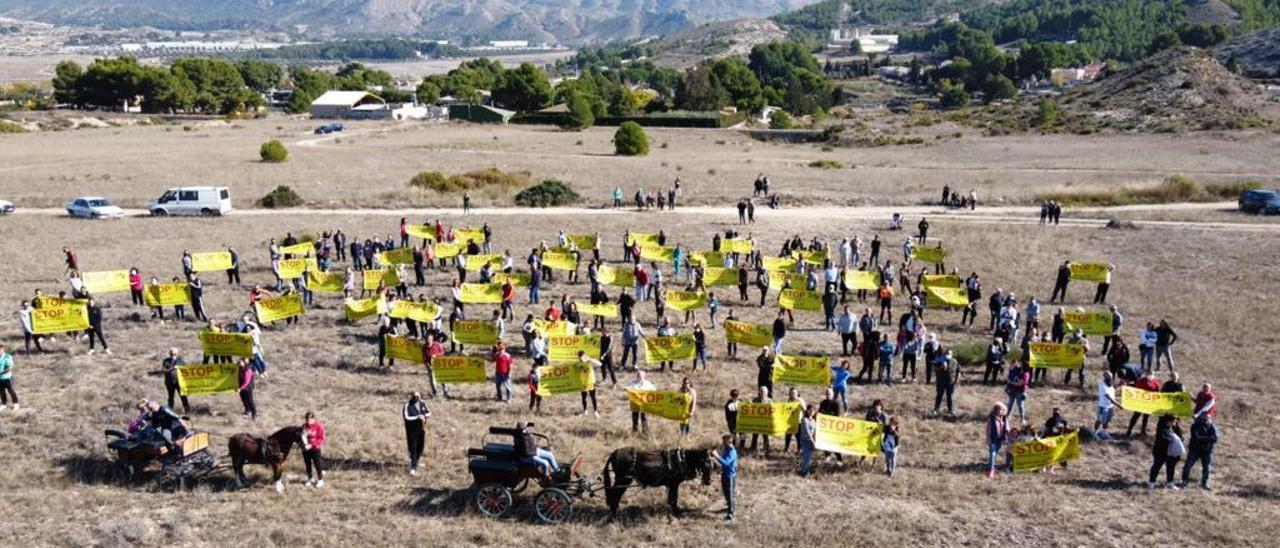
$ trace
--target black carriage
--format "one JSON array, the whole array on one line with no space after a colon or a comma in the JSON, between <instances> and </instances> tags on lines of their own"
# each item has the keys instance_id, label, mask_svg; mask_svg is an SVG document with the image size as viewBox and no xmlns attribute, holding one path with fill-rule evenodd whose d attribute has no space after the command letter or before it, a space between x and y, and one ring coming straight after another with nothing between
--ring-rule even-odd
<instances>
[{"instance_id":1,"label":"black carriage","mask_svg":"<svg viewBox=\"0 0 1280 548\"><path fill-rule=\"evenodd\" d=\"M553 524L563 522L571 516L573 500L593 493L592 484L578 473L582 457L575 457L568 467L563 467L549 478L544 476L540 467L535 464L525 462L517 455L514 441L522 433L516 428L490 427L489 432L482 440L482 447L468 449L468 469L473 476L474 500L477 509L484 515L497 518L509 514L515 503L515 495L525 490L532 481L541 488L533 500L533 513L544 523ZM510 436L510 442L489 441L490 436ZM532 434L546 442L545 436Z\"/></svg>"},{"instance_id":2,"label":"black carriage","mask_svg":"<svg viewBox=\"0 0 1280 548\"><path fill-rule=\"evenodd\" d=\"M171 445L161 440L131 436L118 430L105 430L106 437L114 439L107 446L116 454L116 461L126 476L134 480L142 480L151 476L154 489L169 490L186 488L216 470L218 465L217 458L209 449L208 433L195 433L178 440Z\"/></svg>"}]
</instances>

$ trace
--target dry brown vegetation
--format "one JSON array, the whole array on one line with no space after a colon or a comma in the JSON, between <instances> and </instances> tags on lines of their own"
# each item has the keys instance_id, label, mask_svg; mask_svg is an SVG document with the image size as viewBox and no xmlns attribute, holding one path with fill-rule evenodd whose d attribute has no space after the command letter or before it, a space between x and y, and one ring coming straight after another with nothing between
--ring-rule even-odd
<instances>
[{"instance_id":1,"label":"dry brown vegetation","mask_svg":"<svg viewBox=\"0 0 1280 548\"><path fill-rule=\"evenodd\" d=\"M889 481L876 466L822 466L814 479L797 479L793 455L743 461L739 523L725 527L714 510L722 506L717 490L686 485L681 497L692 516L671 523L657 491L628 494L622 520L605 526L601 499L580 501L572 522L552 528L533 524L526 511L503 521L486 520L469 507L463 449L478 442L485 427L527 417L523 388L511 406L491 402L490 386L459 387L455 401L432 400L425 474L414 479L404 475L403 434L398 413L406 393L426 385L420 369L399 365L390 373L374 367L373 324L344 325L337 296L320 294L300 326L265 330L269 377L258 386L259 421L244 421L234 396L197 398L194 424L210 432L220 455L230 434L242 431L264 433L299 421L304 410L315 409L329 428L330 483L319 493L301 485L302 463L291 456L287 491L278 496L264 480L265 469L250 469L256 484L236 492L225 475L184 494L150 494L111 475L101 429L124 424L138 396L163 397L158 362L169 345L196 357L196 323L153 323L121 293L106 297L107 335L115 356L86 356L84 344L62 338L48 356L17 356L15 381L25 409L0 415L0 482L6 509L0 532L11 545L513 545L724 545L813 546L849 539L868 545L1267 545L1280 531L1280 482L1274 468L1278 352L1272 278L1261 268L1275 262L1273 233L1194 228L1128 231L956 223L933 217L933 235L946 241L951 266L982 273L988 292L1000 286L1023 297L1048 293L1055 267L1063 258L1112 260L1119 268L1110 296L1127 316L1130 336L1140 322L1167 317L1183 338L1174 351L1187 386L1215 383L1224 437L1217 451L1216 491L1149 492L1143 483L1151 455L1147 439L1084 445L1082 460L1056 476L1033 474L987 480L982 474L981 416L1004 392L972 383L979 370L957 391L958 421L929 418L933 388L919 384L855 387L851 394L858 416L878 397L904 421L900 476ZM265 245L270 235L309 233L340 227L353 237L392 233L399 215L317 216L298 212L214 219L139 219L94 223L32 214L0 219L10 239L8 259L0 264L0 298L12 306L38 288L63 288L60 246L75 245L87 270L136 267L163 277L178 273L180 251L233 246L243 253L246 283L269 283ZM718 329L710 333L711 371L692 373L701 397L692 439L680 440L674 423L656 421L649 437L632 437L622 390L601 389L601 420L580 416L577 396L550 397L535 422L556 441L561 460L582 452L594 476L609 449L627 445L711 444L725 426L720 409L729 389L754 387L753 364L727 361ZM670 242L705 249L713 232L730 227L731 214L564 214L546 212L445 220L468 225L489 221L496 229L496 249L519 254L559 229L603 234L605 258L617 261L622 231L666 231ZM749 228L767 251L776 251L785 236L869 236L884 220L802 210L758 211L760 223ZM1052 384L1031 391L1030 418L1041 422L1051 406L1062 406L1072 424L1091 423L1099 358L1091 355L1089 390ZM821 315L801 312L787 346L815 351L839 350L837 336L820 331ZM206 293L210 314L227 321L245 308L245 292L210 274ZM958 312L929 311L926 320L948 345L982 341L985 331L958 329ZM774 310L740 305L734 289L716 291L727 308L756 323L770 320ZM433 272L422 293L444 298L449 273ZM555 283L543 297L582 296L586 286ZM16 317L5 315L0 328L5 343L21 342ZM652 375L659 387L674 389L685 372ZM896 258L902 233L884 233L886 256ZM1090 288L1073 283L1070 304L1086 304ZM312 172L304 149L288 169ZM652 329L653 307L640 305L640 318ZM517 355L517 375L528 372L528 359ZM801 393L812 402L821 394L810 386ZM488 307L468 306L470 314L489 314ZM518 317L535 310L521 303Z\"/></svg>"}]
</instances>

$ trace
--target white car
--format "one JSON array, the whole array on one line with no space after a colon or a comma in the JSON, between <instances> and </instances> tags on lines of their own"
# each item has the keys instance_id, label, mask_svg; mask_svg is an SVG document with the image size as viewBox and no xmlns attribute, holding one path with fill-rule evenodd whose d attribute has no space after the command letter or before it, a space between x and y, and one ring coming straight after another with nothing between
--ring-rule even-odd
<instances>
[{"instance_id":1,"label":"white car","mask_svg":"<svg viewBox=\"0 0 1280 548\"><path fill-rule=\"evenodd\" d=\"M15 207L11 202L4 200L0 200L0 215L6 215L14 213Z\"/></svg>"},{"instance_id":2,"label":"white car","mask_svg":"<svg viewBox=\"0 0 1280 548\"><path fill-rule=\"evenodd\" d=\"M80 197L73 200L66 205L66 210L70 216L93 219L122 218L125 212L120 208L114 205L106 197Z\"/></svg>"},{"instance_id":3,"label":"white car","mask_svg":"<svg viewBox=\"0 0 1280 548\"><path fill-rule=\"evenodd\" d=\"M222 215L232 210L232 206L229 191L226 187L182 187L169 189L148 207L152 216L184 215L192 215L209 216Z\"/></svg>"}]
</instances>

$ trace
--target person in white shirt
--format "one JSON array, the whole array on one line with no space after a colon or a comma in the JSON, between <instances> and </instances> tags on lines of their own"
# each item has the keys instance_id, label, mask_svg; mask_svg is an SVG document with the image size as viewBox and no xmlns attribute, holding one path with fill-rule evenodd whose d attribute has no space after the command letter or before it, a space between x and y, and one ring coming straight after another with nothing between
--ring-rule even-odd
<instances>
[{"instance_id":1,"label":"person in white shirt","mask_svg":"<svg viewBox=\"0 0 1280 548\"><path fill-rule=\"evenodd\" d=\"M1098 410L1097 417L1094 428L1096 435L1099 439L1110 440L1111 436L1108 430L1111 419L1115 408L1118 404L1115 398L1115 389L1112 383L1112 376L1110 372L1104 372L1103 377L1098 386Z\"/></svg>"},{"instance_id":2,"label":"person in white shirt","mask_svg":"<svg viewBox=\"0 0 1280 548\"><path fill-rule=\"evenodd\" d=\"M656 390L656 386L646 378L645 370L636 370L636 375L634 380L624 386L628 390ZM631 411L633 433L642 430L647 433L647 415L638 411Z\"/></svg>"},{"instance_id":3,"label":"person in white shirt","mask_svg":"<svg viewBox=\"0 0 1280 548\"><path fill-rule=\"evenodd\" d=\"M1139 337L1140 364L1143 369L1148 371L1152 369L1152 364L1157 337L1157 333L1153 323L1147 322Z\"/></svg>"}]
</instances>

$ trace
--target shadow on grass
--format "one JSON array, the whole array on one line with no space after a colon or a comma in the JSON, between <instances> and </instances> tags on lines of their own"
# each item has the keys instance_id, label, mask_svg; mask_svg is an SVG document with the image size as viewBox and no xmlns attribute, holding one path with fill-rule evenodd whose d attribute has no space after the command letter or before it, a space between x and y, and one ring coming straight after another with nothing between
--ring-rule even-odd
<instances>
[{"instance_id":1,"label":"shadow on grass","mask_svg":"<svg viewBox=\"0 0 1280 548\"><path fill-rule=\"evenodd\" d=\"M62 469L65 476L76 483L88 485L125 484L133 482L125 469L114 461L100 456L84 455L77 455L63 458L56 460L56 466Z\"/></svg>"},{"instance_id":2,"label":"shadow on grass","mask_svg":"<svg viewBox=\"0 0 1280 548\"><path fill-rule=\"evenodd\" d=\"M400 468L401 464L384 461L357 458L336 458L325 460L325 466L326 470L357 471L383 471Z\"/></svg>"},{"instance_id":3,"label":"shadow on grass","mask_svg":"<svg viewBox=\"0 0 1280 548\"><path fill-rule=\"evenodd\" d=\"M1273 487L1269 487L1258 484L1242 485L1240 488L1230 492L1230 495L1242 498L1275 501L1280 500L1280 491Z\"/></svg>"},{"instance_id":4,"label":"shadow on grass","mask_svg":"<svg viewBox=\"0 0 1280 548\"><path fill-rule=\"evenodd\" d=\"M480 515L474 504L474 489L470 486L460 489L424 487L413 489L410 498L394 504L396 509L403 512L425 516L440 517L461 517L465 515ZM573 523L602 525L610 522L602 491L595 496L586 495L573 499L572 515L568 521ZM654 518L668 519L664 493L661 504L650 507L627 507L625 496L613 523L626 527L647 524ZM533 511L533 501L540 489L535 485L531 485L522 492L514 495L514 505L509 514L500 519L504 521L538 521ZM718 512L692 508L683 508L679 521L718 519ZM628 491L628 495L635 497L640 491L634 488Z\"/></svg>"},{"instance_id":5,"label":"shadow on grass","mask_svg":"<svg viewBox=\"0 0 1280 548\"><path fill-rule=\"evenodd\" d=\"M1122 478L1102 479L1070 478L1062 482L1086 489L1105 491L1116 491L1125 490L1134 485L1133 482Z\"/></svg>"}]
</instances>

